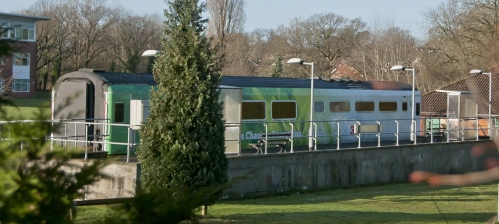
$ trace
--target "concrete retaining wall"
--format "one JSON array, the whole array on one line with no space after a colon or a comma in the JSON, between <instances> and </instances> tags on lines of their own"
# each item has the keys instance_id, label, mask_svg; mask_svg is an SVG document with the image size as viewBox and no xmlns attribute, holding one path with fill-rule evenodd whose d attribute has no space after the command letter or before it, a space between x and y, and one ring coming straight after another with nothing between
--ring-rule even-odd
<instances>
[{"instance_id":1,"label":"concrete retaining wall","mask_svg":"<svg viewBox=\"0 0 499 224\"><path fill-rule=\"evenodd\" d=\"M127 197L131 197L134 195L137 184L138 177L137 170L140 170L140 164L134 163L115 162L106 166L102 171L102 172L110 177L107 179L103 179L99 181L95 184L86 188L84 198L85 200L94 199L117 198ZM81 163L92 162L90 161L77 160L71 162L83 164Z\"/></svg>"},{"instance_id":2,"label":"concrete retaining wall","mask_svg":"<svg viewBox=\"0 0 499 224\"><path fill-rule=\"evenodd\" d=\"M473 158L470 153L470 148L480 142L474 141L468 142L455 142L435 144L426 144L380 147L359 149L332 150L312 152L304 152L233 157L229 157L229 175L230 179L240 178L231 188L226 191L227 196L234 197L242 197L254 194L262 194L293 190L301 190L322 189L338 187L386 183L397 181L406 181L411 171L422 170L440 173L464 173L473 171L484 170L483 159L479 158ZM132 197L137 181L137 169L140 169L140 164L132 163L113 163L103 171L113 178L101 181L89 189L86 199L124 197Z\"/></svg>"}]
</instances>

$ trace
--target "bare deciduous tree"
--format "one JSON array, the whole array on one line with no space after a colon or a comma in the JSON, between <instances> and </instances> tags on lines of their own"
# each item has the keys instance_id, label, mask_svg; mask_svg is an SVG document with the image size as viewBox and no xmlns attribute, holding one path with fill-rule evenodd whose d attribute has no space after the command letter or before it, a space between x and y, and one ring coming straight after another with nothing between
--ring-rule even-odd
<instances>
[{"instance_id":1,"label":"bare deciduous tree","mask_svg":"<svg viewBox=\"0 0 499 224\"><path fill-rule=\"evenodd\" d=\"M51 69L55 80L59 77L63 71L63 64L70 56L72 44L70 29L71 24L68 21L68 5L66 0L40 0L23 12L30 15L38 15L50 18L51 20L38 23L37 26L37 71L43 71L39 78L43 78L43 86L39 86L43 89L45 89L48 78L48 71ZM39 80L38 83L42 83Z\"/></svg>"},{"instance_id":2,"label":"bare deciduous tree","mask_svg":"<svg viewBox=\"0 0 499 224\"><path fill-rule=\"evenodd\" d=\"M493 66L498 63L499 49L499 42L497 25L499 21L498 17L499 13L499 0L448 0L447 2L440 4L437 8L428 10L426 15L428 26L429 38L425 46L426 49L430 49L433 56L428 55L429 60L425 61L429 66L435 68L432 70L446 73L449 80L453 80L465 78L471 68L485 68Z\"/></svg>"},{"instance_id":3,"label":"bare deciduous tree","mask_svg":"<svg viewBox=\"0 0 499 224\"><path fill-rule=\"evenodd\" d=\"M73 42L73 50L72 54L73 58L74 69L77 69L81 67L90 67L90 62L106 50L106 46L104 42L110 26L118 21L117 10L111 8L106 5L106 0L69 0L70 7L69 8L72 38Z\"/></svg>"},{"instance_id":4,"label":"bare deciduous tree","mask_svg":"<svg viewBox=\"0 0 499 224\"><path fill-rule=\"evenodd\" d=\"M211 15L208 26L208 36L212 37L215 41L211 43L218 45L218 63L222 65L223 69L223 73L233 73L235 68L239 68L239 73L248 73L244 71L242 71L250 68L243 58L247 58L245 56L234 58L227 57L229 54L239 56L244 52L234 52L235 48L241 50L246 48L247 42L243 43L241 38L243 37L244 25L246 18L244 10L245 4L245 0L206 0L207 10ZM231 68L224 68L227 64ZM231 47L227 47L227 45L231 45Z\"/></svg>"},{"instance_id":5,"label":"bare deciduous tree","mask_svg":"<svg viewBox=\"0 0 499 224\"><path fill-rule=\"evenodd\" d=\"M139 70L140 57L140 53L148 49L158 49L160 45L160 38L162 29L160 19L153 15L136 16L129 12L122 10L119 14L120 16L116 23L112 24L109 28L106 42L108 47L106 51L113 61L108 63L114 63L114 59L119 62L122 71L134 73Z\"/></svg>"},{"instance_id":6,"label":"bare deciduous tree","mask_svg":"<svg viewBox=\"0 0 499 224\"><path fill-rule=\"evenodd\" d=\"M228 59L223 61L223 71L224 75L243 75L249 76L253 73L252 68L253 70L255 66L259 66L250 58L249 50L250 52L249 40L248 36L241 34L237 35L231 35L229 39L230 39L227 49L228 49L225 53L225 58Z\"/></svg>"},{"instance_id":7,"label":"bare deciduous tree","mask_svg":"<svg viewBox=\"0 0 499 224\"><path fill-rule=\"evenodd\" d=\"M244 25L246 18L244 10L245 4L245 0L207 0L207 9L211 16L209 20L209 25L208 30L209 34L215 37L221 44L222 48L224 48L227 35L238 34L244 32Z\"/></svg>"},{"instance_id":8,"label":"bare deciduous tree","mask_svg":"<svg viewBox=\"0 0 499 224\"><path fill-rule=\"evenodd\" d=\"M103 69L112 64L116 66L116 70L131 72L146 72L151 63L146 59L139 56L142 51L149 49L157 49L160 44L162 28L162 18L158 15L151 15L137 16L125 10L119 5L109 6L106 0L38 0L35 4L18 13L29 15L44 16L52 19L37 23L37 58L38 88L44 89L49 75L54 78L50 81L54 81L62 74L86 67Z\"/></svg>"},{"instance_id":9,"label":"bare deciduous tree","mask_svg":"<svg viewBox=\"0 0 499 224\"><path fill-rule=\"evenodd\" d=\"M414 63L418 56L416 53L416 39L410 35L408 31L389 25L386 27L377 27L371 28L369 32L364 33L364 37L361 44L356 45L348 59L349 65L354 67L363 73L365 80L394 80L398 78L398 76L394 76L390 70L391 66L399 64L411 67L416 66Z\"/></svg>"},{"instance_id":10,"label":"bare deciduous tree","mask_svg":"<svg viewBox=\"0 0 499 224\"><path fill-rule=\"evenodd\" d=\"M351 51L358 41L362 34L367 28L366 24L359 19L350 19L331 13L325 13L321 14L316 14L305 20L296 19L291 21L289 28L283 30L282 36L286 38L288 42L298 56L299 56L315 62L317 75L328 76L337 63L338 59L348 57Z\"/></svg>"}]
</instances>

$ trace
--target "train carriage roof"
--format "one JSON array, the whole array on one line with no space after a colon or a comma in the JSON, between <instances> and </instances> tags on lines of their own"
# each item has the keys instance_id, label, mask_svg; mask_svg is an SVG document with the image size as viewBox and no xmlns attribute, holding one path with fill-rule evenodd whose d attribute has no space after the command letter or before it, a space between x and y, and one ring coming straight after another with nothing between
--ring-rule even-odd
<instances>
[{"instance_id":1,"label":"train carriage roof","mask_svg":"<svg viewBox=\"0 0 499 224\"><path fill-rule=\"evenodd\" d=\"M129 73L113 72L98 71L94 71L94 73L106 82L110 84L137 84L156 85L156 83L151 73L139 73L133 74Z\"/></svg>"},{"instance_id":2,"label":"train carriage roof","mask_svg":"<svg viewBox=\"0 0 499 224\"><path fill-rule=\"evenodd\" d=\"M222 76L221 85L224 85L240 87L287 88L310 88L311 83L310 79L296 78L284 78L262 77ZM353 89L376 90L412 90L412 86L404 83L391 81L357 81L345 79L337 79L315 78L314 81L314 89Z\"/></svg>"},{"instance_id":3,"label":"train carriage roof","mask_svg":"<svg viewBox=\"0 0 499 224\"><path fill-rule=\"evenodd\" d=\"M298 78L285 78L263 77L241 76L223 76L220 85L236 87L251 87L274 88L310 88L310 79ZM99 78L104 83L111 85L118 85L122 84L129 85L157 85L151 73L139 73L135 74L116 72L108 72L101 70L81 69L78 71L69 73L60 78L74 78ZM319 89L351 89L374 90L412 90L412 86L404 83L392 81L360 81L343 79L314 78L314 88Z\"/></svg>"}]
</instances>

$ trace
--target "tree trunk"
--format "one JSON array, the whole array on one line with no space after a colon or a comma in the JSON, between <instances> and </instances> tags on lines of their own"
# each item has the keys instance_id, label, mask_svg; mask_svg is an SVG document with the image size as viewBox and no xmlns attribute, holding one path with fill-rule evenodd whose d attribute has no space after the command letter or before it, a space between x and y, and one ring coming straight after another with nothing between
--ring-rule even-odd
<instances>
[{"instance_id":1,"label":"tree trunk","mask_svg":"<svg viewBox=\"0 0 499 224\"><path fill-rule=\"evenodd\" d=\"M208 213L208 206L207 205L203 205L201 208L201 216L206 216Z\"/></svg>"}]
</instances>

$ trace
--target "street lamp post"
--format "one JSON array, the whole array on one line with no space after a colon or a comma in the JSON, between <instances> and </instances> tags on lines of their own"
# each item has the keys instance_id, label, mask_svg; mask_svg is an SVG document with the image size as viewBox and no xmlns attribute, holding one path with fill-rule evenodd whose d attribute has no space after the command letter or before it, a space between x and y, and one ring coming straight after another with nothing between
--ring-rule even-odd
<instances>
[{"instance_id":1,"label":"street lamp post","mask_svg":"<svg viewBox=\"0 0 499 224\"><path fill-rule=\"evenodd\" d=\"M311 65L311 80L310 107L310 118L309 137L309 141L308 145L309 147L309 151L311 151L314 149L313 140L313 119L314 91L314 63L312 62L304 62L304 60L299 58L292 58L287 61L287 64L300 64Z\"/></svg>"},{"instance_id":2,"label":"street lamp post","mask_svg":"<svg viewBox=\"0 0 499 224\"><path fill-rule=\"evenodd\" d=\"M491 107L492 101L491 94L492 78L491 80L492 74L493 73L485 73L481 70L477 69L474 69L470 71L470 74L484 74L489 76L489 91L488 108L488 119L489 133L489 137L491 137L492 126L491 111Z\"/></svg>"},{"instance_id":3,"label":"street lamp post","mask_svg":"<svg viewBox=\"0 0 499 224\"><path fill-rule=\"evenodd\" d=\"M413 143L416 144L417 144L416 139L416 133L415 109L415 68L405 68L404 66L400 65L395 65L389 70L394 71L412 71L412 93L411 112L411 141L415 142Z\"/></svg>"},{"instance_id":4,"label":"street lamp post","mask_svg":"<svg viewBox=\"0 0 499 224\"><path fill-rule=\"evenodd\" d=\"M474 69L470 71L470 74L485 74L489 76L489 90L488 109L488 117L489 133L489 137L492 138L491 132L492 130L491 107L492 101L491 94L492 78L492 74L491 72L487 73L485 73L481 70L477 69ZM499 219L499 183L498 186L498 205L497 216Z\"/></svg>"}]
</instances>

